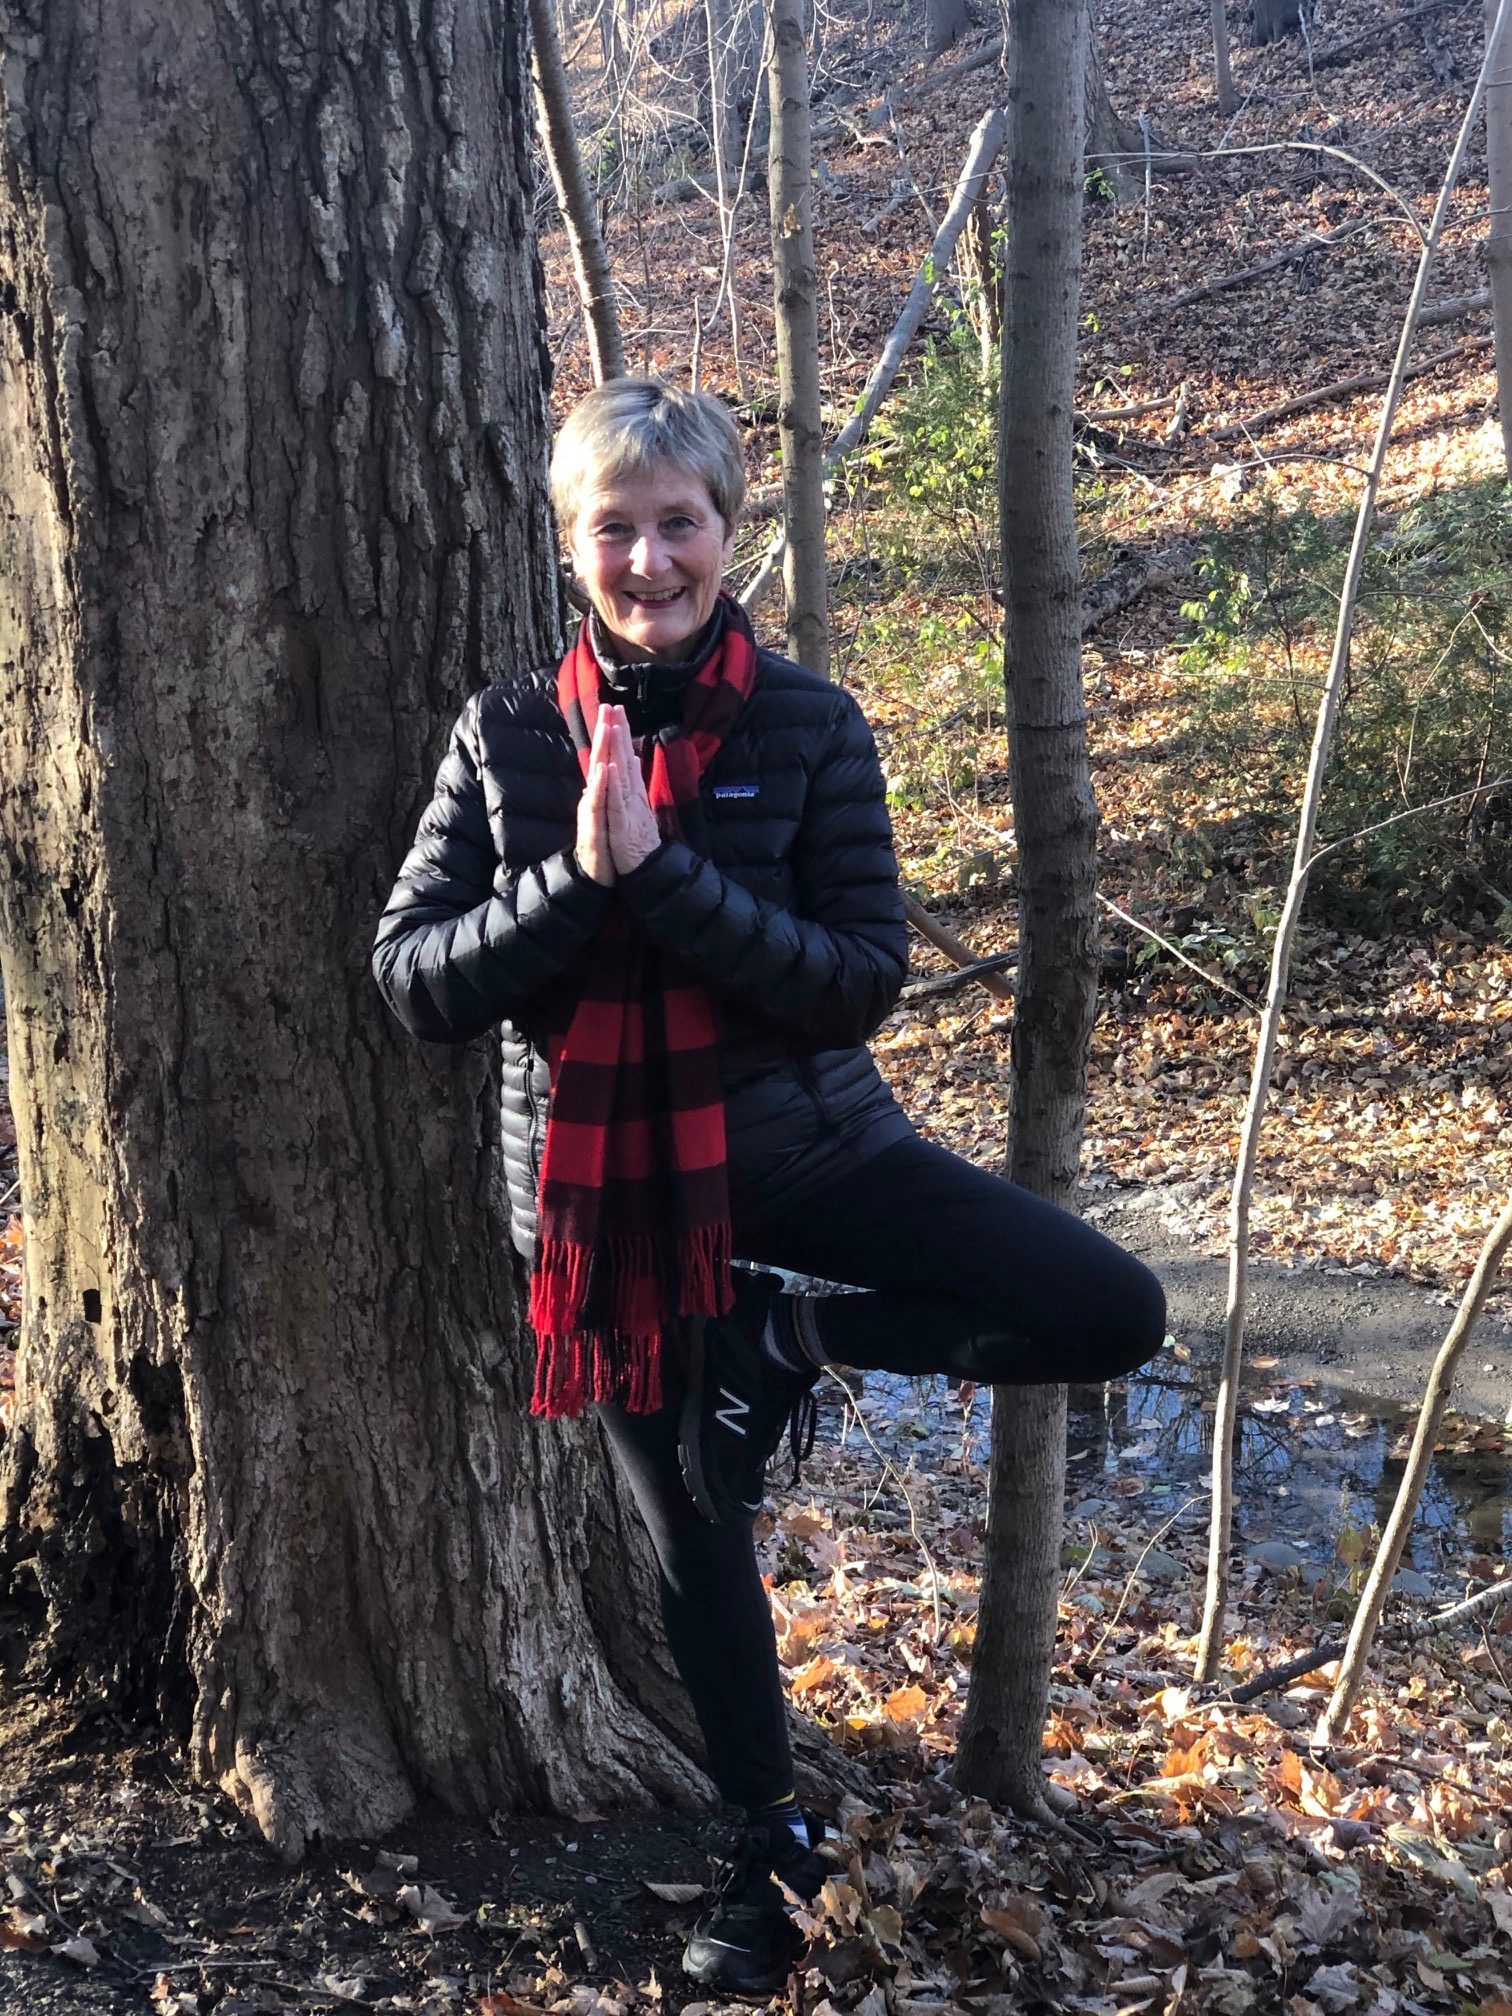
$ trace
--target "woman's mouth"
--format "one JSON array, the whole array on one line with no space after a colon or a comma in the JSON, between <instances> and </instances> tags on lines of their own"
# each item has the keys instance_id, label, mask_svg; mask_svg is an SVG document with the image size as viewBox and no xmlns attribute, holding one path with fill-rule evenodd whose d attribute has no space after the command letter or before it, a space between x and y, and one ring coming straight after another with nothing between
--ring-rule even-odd
<instances>
[{"instance_id":1,"label":"woman's mouth","mask_svg":"<svg viewBox=\"0 0 1512 2016\"><path fill-rule=\"evenodd\" d=\"M636 606L651 609L659 609L669 606L682 598L686 591L680 587L655 593L630 591L627 598Z\"/></svg>"}]
</instances>

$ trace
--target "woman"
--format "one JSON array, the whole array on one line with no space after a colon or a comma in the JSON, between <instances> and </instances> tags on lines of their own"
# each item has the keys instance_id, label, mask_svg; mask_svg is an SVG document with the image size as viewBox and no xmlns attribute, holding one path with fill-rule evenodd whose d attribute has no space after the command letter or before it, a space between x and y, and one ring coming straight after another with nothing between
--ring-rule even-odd
<instances>
[{"instance_id":1,"label":"woman","mask_svg":"<svg viewBox=\"0 0 1512 2016\"><path fill-rule=\"evenodd\" d=\"M515 1243L531 1258L537 1413L572 1414L592 1403L646 1520L660 1564L667 1638L703 1730L715 1784L747 1816L743 1847L684 1955L690 1974L728 1992L770 1993L786 1976L802 1945L773 1876L801 1895L818 1888L817 1827L796 1805L773 1628L751 1540L768 1458L827 1363L1009 1383L1100 1381L1131 1370L1160 1347L1164 1297L1149 1271L1081 1222L917 1136L864 1048L896 999L906 971L906 935L882 780L870 731L848 694L755 644L744 612L720 589L745 491L737 433L722 404L644 380L620 379L589 394L564 424L552 460L552 494L561 534L592 609L562 665L503 678L465 708L379 931L373 968L387 999L416 1036L454 1043L502 1023L504 1139ZM773 1274L729 1267L731 1257L859 1286L822 1300L785 1294Z\"/></svg>"}]
</instances>

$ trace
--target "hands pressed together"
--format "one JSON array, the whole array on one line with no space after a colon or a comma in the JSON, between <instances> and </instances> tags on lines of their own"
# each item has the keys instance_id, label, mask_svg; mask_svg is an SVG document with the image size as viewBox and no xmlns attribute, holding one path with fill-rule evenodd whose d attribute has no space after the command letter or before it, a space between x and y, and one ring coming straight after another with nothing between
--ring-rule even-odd
<instances>
[{"instance_id":1,"label":"hands pressed together","mask_svg":"<svg viewBox=\"0 0 1512 2016\"><path fill-rule=\"evenodd\" d=\"M649 799L623 707L600 705L590 753L590 765L578 810L575 855L583 874L605 886L636 867L660 846L662 837Z\"/></svg>"}]
</instances>

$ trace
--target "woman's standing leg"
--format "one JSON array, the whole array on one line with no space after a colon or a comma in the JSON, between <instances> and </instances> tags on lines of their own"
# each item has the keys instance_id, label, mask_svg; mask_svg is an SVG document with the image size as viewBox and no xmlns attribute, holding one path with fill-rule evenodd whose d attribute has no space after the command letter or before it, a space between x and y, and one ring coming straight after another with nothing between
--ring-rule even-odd
<instances>
[{"instance_id":1,"label":"woman's standing leg","mask_svg":"<svg viewBox=\"0 0 1512 2016\"><path fill-rule=\"evenodd\" d=\"M681 1395L673 1395L657 1415L633 1415L616 1406L597 1410L615 1458L627 1476L658 1558L668 1642L704 1735L710 1771L723 1797L747 1811L743 1845L695 1928L684 1955L684 1970L706 1985L737 1994L768 1994L785 1980L804 1943L786 1912L778 1882L801 1895L814 1895L827 1872L813 1854L811 1830L794 1797L786 1715L770 1608L756 1560L751 1522L715 1526L699 1515L684 1485L677 1448Z\"/></svg>"},{"instance_id":2,"label":"woman's standing leg","mask_svg":"<svg viewBox=\"0 0 1512 2016\"><path fill-rule=\"evenodd\" d=\"M723 1798L737 1806L756 1810L783 1800L792 1790L792 1763L771 1611L756 1559L752 1525L714 1526L699 1515L684 1485L678 1454L679 1399L674 1397L657 1415L639 1415L611 1405L596 1410L615 1458L628 1480L657 1557L667 1641L706 1743L710 1772Z\"/></svg>"}]
</instances>

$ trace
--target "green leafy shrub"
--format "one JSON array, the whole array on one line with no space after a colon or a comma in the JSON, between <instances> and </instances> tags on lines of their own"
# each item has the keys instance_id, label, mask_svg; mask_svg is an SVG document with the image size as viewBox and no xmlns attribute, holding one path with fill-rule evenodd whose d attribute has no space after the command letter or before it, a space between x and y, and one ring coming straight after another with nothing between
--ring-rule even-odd
<instances>
[{"instance_id":1,"label":"green leafy shrub","mask_svg":"<svg viewBox=\"0 0 1512 2016\"><path fill-rule=\"evenodd\" d=\"M1411 507L1374 542L1367 563L1344 699L1325 788L1319 844L1381 826L1319 863L1313 901L1332 922L1377 929L1403 915L1512 921L1512 788L1380 826L1399 813L1512 774L1512 493L1504 482L1484 480L1435 494ZM1199 592L1183 608L1195 631L1182 659L1192 724L1186 756L1208 796L1245 815L1280 854L1293 827L1331 643L1348 542L1348 527L1322 519L1307 505L1284 512L1267 494L1249 523L1212 541L1199 570Z\"/></svg>"}]
</instances>

